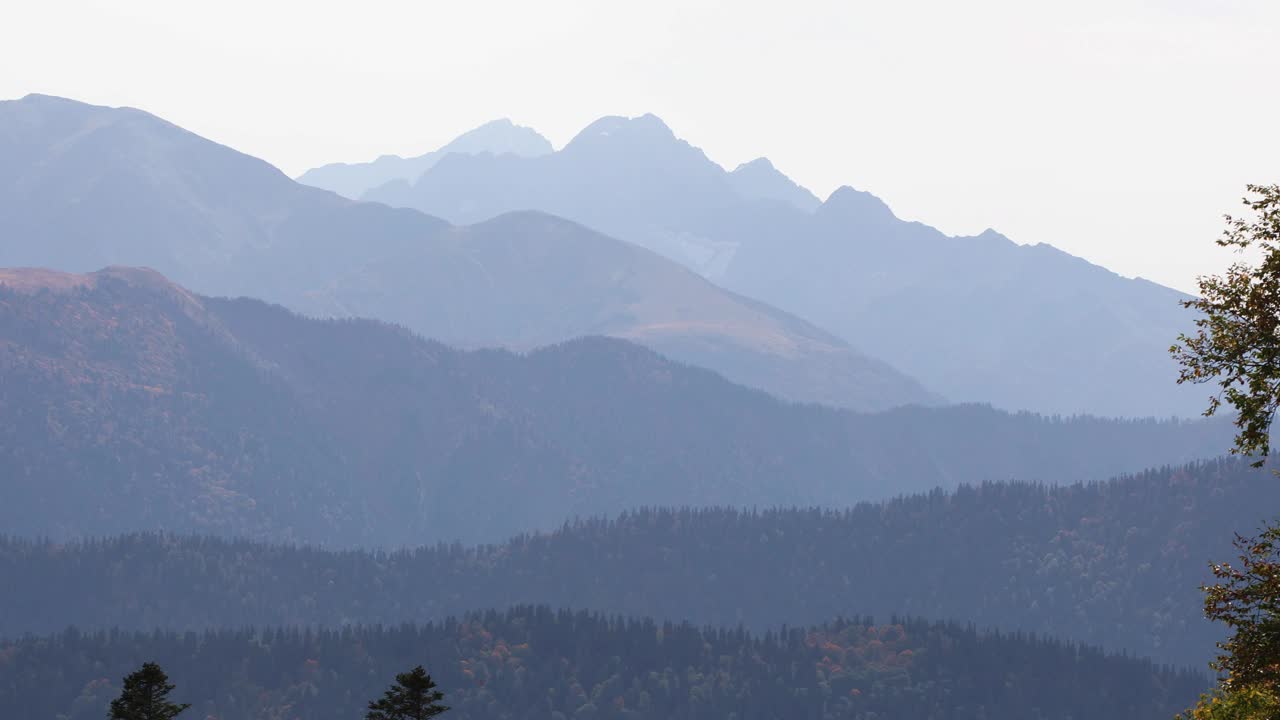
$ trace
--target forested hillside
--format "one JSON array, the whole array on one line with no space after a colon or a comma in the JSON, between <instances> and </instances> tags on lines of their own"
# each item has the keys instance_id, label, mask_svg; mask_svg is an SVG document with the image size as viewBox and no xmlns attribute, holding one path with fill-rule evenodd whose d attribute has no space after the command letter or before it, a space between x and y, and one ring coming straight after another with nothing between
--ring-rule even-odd
<instances>
[{"instance_id":1,"label":"forested hillside","mask_svg":"<svg viewBox=\"0 0 1280 720\"><path fill-rule=\"evenodd\" d=\"M1208 560L1229 557L1232 532L1253 528L1280 504L1280 486L1269 473L1232 460L1154 471L1112 482L1058 488L1000 483L915 496L843 510L640 510L615 519L574 522L553 533L483 547L443 546L391 553L337 552L201 538L130 536L65 545L11 539L0 542L0 576L9 580L0 592L0 636L57 631L73 620L80 628L191 629L253 625L337 625L433 620L476 608L531 603L585 607L607 612L765 629L783 621L799 625L850 614L904 614L1063 637L1202 669L1221 630L1203 620L1198 586L1206 577Z\"/></svg>"},{"instance_id":2,"label":"forested hillside","mask_svg":"<svg viewBox=\"0 0 1280 720\"><path fill-rule=\"evenodd\" d=\"M367 700L378 696L396 673L424 663L443 689L455 720L636 720L906 718L961 720L1164 720L1193 700L1207 679L1197 674L1159 669L1146 662L1032 638L986 635L956 626L884 619L880 625L861 618L761 635L521 607L505 613L487 613L415 627L326 630L221 630L206 634L67 633L0 644L0 715L9 720L100 720L123 675L145 660L161 663L177 686L172 699L192 703L192 717L342 720L360 716Z\"/></svg>"},{"instance_id":3,"label":"forested hillside","mask_svg":"<svg viewBox=\"0 0 1280 720\"><path fill-rule=\"evenodd\" d=\"M148 271L116 269L84 276L26 272L6 278L0 293L0 527L13 534L62 538L152 529L346 545L413 545L451 539L500 541L520 531L553 528L575 515L613 514L643 505L840 506L933 487L1008 478L1069 483L1213 454L1228 442L1228 423L1064 419L1008 414L978 406L903 409L872 415L784 403L622 341L592 338L521 355L495 351L459 352L374 321L315 321L257 301L204 300Z\"/></svg>"}]
</instances>

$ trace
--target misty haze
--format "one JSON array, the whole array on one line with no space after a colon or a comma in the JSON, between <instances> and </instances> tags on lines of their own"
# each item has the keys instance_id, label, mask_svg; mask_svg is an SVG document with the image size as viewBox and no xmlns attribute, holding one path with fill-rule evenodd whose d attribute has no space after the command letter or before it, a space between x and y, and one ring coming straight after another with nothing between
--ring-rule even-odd
<instances>
[{"instance_id":1,"label":"misty haze","mask_svg":"<svg viewBox=\"0 0 1280 720\"><path fill-rule=\"evenodd\" d=\"M293 1L200 8L145 0L135 3L16 4L0 54L0 718L7 720L836 720L1273 720L1280 716L1280 488L1270 453L1280 389L1280 167L1280 7L1260 0L1082 3L1050 10L1004 0L880 8L862 3L519 3L318 5Z\"/></svg>"}]
</instances>

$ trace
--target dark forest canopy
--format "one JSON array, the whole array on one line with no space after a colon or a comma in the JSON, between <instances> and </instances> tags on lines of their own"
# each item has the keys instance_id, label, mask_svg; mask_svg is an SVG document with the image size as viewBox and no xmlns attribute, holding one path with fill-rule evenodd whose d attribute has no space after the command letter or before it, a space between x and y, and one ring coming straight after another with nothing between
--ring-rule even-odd
<instances>
[{"instance_id":1,"label":"dark forest canopy","mask_svg":"<svg viewBox=\"0 0 1280 720\"><path fill-rule=\"evenodd\" d=\"M1216 454L1230 441L1230 423L1050 418L973 406L902 409L871 415L785 403L622 341L590 338L522 355L493 351L460 352L379 322L311 320L257 301L200 299L149 270L115 269L87 276L27 272L0 289L0 497L0 529L26 536L68 537L162 530L353 546L405 546L445 540L500 541L522 531L554 528L573 516L611 515L640 506L841 506L920 490L993 480L1064 482L1099 479L1165 462L1183 462Z\"/></svg>"},{"instance_id":2,"label":"dark forest canopy","mask_svg":"<svg viewBox=\"0 0 1280 720\"><path fill-rule=\"evenodd\" d=\"M67 544L0 539L0 635L58 631L71 621L83 628L200 629L220 626L386 624L437 619L474 609L528 603L585 607L607 612L765 629L779 622L817 623L842 614L911 615L1063 637L1199 668L1206 667L1221 631L1203 619L1198 585L1208 577L1208 560L1229 555L1232 531L1260 524L1280 502L1280 487L1269 474L1236 459L1147 472L1111 482L1061 487L998 483L914 496L842 510L640 510L613 519L577 521L546 535L524 536L493 546L444 545L390 553L343 552L212 539L137 535Z\"/></svg>"},{"instance_id":3,"label":"dark forest canopy","mask_svg":"<svg viewBox=\"0 0 1280 720\"><path fill-rule=\"evenodd\" d=\"M10 720L100 720L122 674L146 658L162 664L195 718L345 720L360 716L366 700L377 695L393 672L420 663L430 670L457 720L680 719L727 718L746 720L909 717L957 720L1071 720L1163 720L1191 702L1208 679L1199 674L1161 669L1147 662L1032 637L983 634L958 626L885 618L881 625L861 618L755 636L740 629L712 629L526 607L502 613L490 612L418 626L329 630L219 630L204 634L64 633L0 644L0 716Z\"/></svg>"}]
</instances>

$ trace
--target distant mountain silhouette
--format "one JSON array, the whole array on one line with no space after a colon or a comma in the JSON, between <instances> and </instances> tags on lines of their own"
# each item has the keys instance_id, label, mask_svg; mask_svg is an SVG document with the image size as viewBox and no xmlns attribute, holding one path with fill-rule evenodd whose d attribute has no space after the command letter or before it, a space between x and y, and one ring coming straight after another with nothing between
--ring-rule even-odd
<instances>
[{"instance_id":1,"label":"distant mountain silhouette","mask_svg":"<svg viewBox=\"0 0 1280 720\"><path fill-rule=\"evenodd\" d=\"M554 528L572 515L592 516L652 505L724 506L842 505L904 492L992 479L1074 481L1209 455L1229 442L1228 423L1045 419L974 406L902 409L871 415L784 403L622 341L593 337L519 356L499 351L459 352L372 320L311 320L257 301L208 299L195 295L150 270L115 268L88 275L19 270L0 271L0 525L18 536L91 536L136 530L175 530L342 545L398 545L453 539L490 542L524 530Z\"/></svg>"},{"instance_id":2,"label":"distant mountain silhouette","mask_svg":"<svg viewBox=\"0 0 1280 720\"><path fill-rule=\"evenodd\" d=\"M142 265L157 268L176 281L208 293L235 295L268 288L274 298L286 297L374 257L384 256L423 242L448 227L448 223L408 210L391 212L297 184L269 164L204 139L137 109L97 107L59 98L35 95L0 106L0 230L7 239L0 247L0 265L45 267L80 272L112 265Z\"/></svg>"},{"instance_id":3,"label":"distant mountain silhouette","mask_svg":"<svg viewBox=\"0 0 1280 720\"><path fill-rule=\"evenodd\" d=\"M183 285L205 294L258 297L305 312L338 316L362 315L397 322L422 334L454 345L528 348L595 333L624 337L788 399L869 410L942 401L912 379L797 318L723 290L674 263L628 244L538 213L520 213L474 228L457 228L417 212L352 201L294 182L267 163L207 141L139 110L96 107L48 96L0 103L0 159L0 266L31 266L83 272L111 265L151 266ZM500 164L521 159L513 155L449 155L444 164L465 158Z\"/></svg>"},{"instance_id":4,"label":"distant mountain silhouette","mask_svg":"<svg viewBox=\"0 0 1280 720\"><path fill-rule=\"evenodd\" d=\"M553 148L549 141L532 129L516 125L506 118L487 123L460 136L437 150L419 156L406 158L394 155L384 155L371 162L361 163L333 163L309 170L297 178L300 183L332 191L351 199L358 199L367 191L393 181L407 183L414 180L449 153L472 154L490 153L495 155L508 154L532 157L552 152Z\"/></svg>"},{"instance_id":5,"label":"distant mountain silhouette","mask_svg":"<svg viewBox=\"0 0 1280 720\"><path fill-rule=\"evenodd\" d=\"M1046 245L1020 246L991 230L977 237L949 237L928 226L898 219L884 202L870 194L843 187L819 206L777 171L757 160L729 174L651 115L633 119L607 118L592 124L562 151L534 158L453 157L430 170L414 184L376 189L364 197L393 205L417 208L456 222L476 222L511 210L533 208L548 211L659 252L735 291L793 312L876 354L954 400L984 400L1009 409L1133 416L1198 414L1206 404L1203 389L1173 386L1177 371L1166 350L1192 319L1178 304L1184 294L1140 279L1127 279Z\"/></svg>"},{"instance_id":6,"label":"distant mountain silhouette","mask_svg":"<svg viewBox=\"0 0 1280 720\"><path fill-rule=\"evenodd\" d=\"M402 183L371 190L363 199L438 213L457 223L476 223L513 210L535 209L559 215L649 248L713 278L726 268L738 244L737 238L715 236L724 217L735 215L745 202L729 175L696 148L676 138L658 117L647 115L639 118L605 117L591 124L558 152L534 158L453 155L443 160L407 189Z\"/></svg>"},{"instance_id":7,"label":"distant mountain silhouette","mask_svg":"<svg viewBox=\"0 0 1280 720\"><path fill-rule=\"evenodd\" d=\"M728 287L777 303L846 337L853 337L957 399L985 398L1002 407L1071 413L1193 415L1204 409L1207 393L1204 388L1175 386L1176 368L1167 349L1194 318L1178 304L1188 296L1142 279L1127 279L1047 245L1022 246L991 230L974 237L951 238L923 224L899 221L881 200L844 187L831 195L794 236L742 248L724 281Z\"/></svg>"},{"instance_id":8,"label":"distant mountain silhouette","mask_svg":"<svg viewBox=\"0 0 1280 720\"><path fill-rule=\"evenodd\" d=\"M776 169L767 158L762 157L738 166L729 176L731 182L740 195L751 200L766 200L783 202L803 211L813 211L823 202L811 192L800 186Z\"/></svg>"}]
</instances>

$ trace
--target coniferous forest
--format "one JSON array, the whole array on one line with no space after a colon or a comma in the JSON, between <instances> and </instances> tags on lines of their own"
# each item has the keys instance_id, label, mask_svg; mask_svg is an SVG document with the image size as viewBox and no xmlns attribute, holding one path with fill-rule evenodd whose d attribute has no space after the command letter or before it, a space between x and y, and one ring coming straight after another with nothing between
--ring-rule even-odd
<instances>
[{"instance_id":1,"label":"coniferous forest","mask_svg":"<svg viewBox=\"0 0 1280 720\"><path fill-rule=\"evenodd\" d=\"M1091 718L1103 720L1172 716L1207 683L1202 674L1157 667L1148 661L1115 656L1036 637L982 634L960 625L884 618L877 622L855 617L806 628L780 628L760 634L732 628L715 629L525 606L504 612L474 613L433 624L319 629L216 630L205 633L66 632L0 644L0 716L92 720L119 690L117 678L147 659L165 666L178 689L173 698L193 703L193 717L343 719L357 716L391 675L418 662L430 667L456 718L531 719L810 718L814 719L903 717L1001 720Z\"/></svg>"},{"instance_id":2,"label":"coniferous forest","mask_svg":"<svg viewBox=\"0 0 1280 720\"><path fill-rule=\"evenodd\" d=\"M0 574L14 580L0 592L0 636L61 631L71 618L81 629L198 630L223 627L385 625L443 619L479 607L543 604L722 626L743 625L758 633L776 627L778 617L794 624L814 624L861 611L880 618L895 614L932 618L963 618L980 626L1059 637L1201 670L1223 633L1199 616L1199 585L1209 578L1208 560L1231 555L1231 534L1239 525L1266 521L1264 508L1280 501L1280 485L1242 460L1227 460L1156 470L1103 483L1060 487L999 483L906 497L844 510L643 509L608 519L580 519L548 534L520 536L500 545L447 544L393 552L337 551L200 537L133 535L64 544L0 538Z\"/></svg>"}]
</instances>

